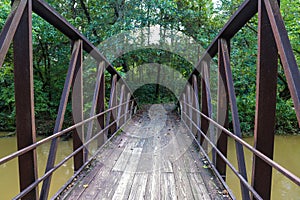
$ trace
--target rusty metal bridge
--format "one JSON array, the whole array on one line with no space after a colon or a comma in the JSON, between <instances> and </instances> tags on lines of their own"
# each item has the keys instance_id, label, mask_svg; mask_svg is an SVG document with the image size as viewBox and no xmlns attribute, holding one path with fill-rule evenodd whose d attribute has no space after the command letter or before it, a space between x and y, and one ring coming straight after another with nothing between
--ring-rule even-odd
<instances>
[{"instance_id":1,"label":"rusty metal bridge","mask_svg":"<svg viewBox=\"0 0 300 200\"><path fill-rule=\"evenodd\" d=\"M180 117L173 114L166 108L160 109L163 105L157 105L152 111L152 121L136 109L137 103L131 92L131 88L97 48L50 6L42 0L20 0L13 3L12 10L1 32L0 39L0 66L2 66L11 43L13 44L15 88L17 151L0 159L0 166L14 159L18 159L18 166L20 192L13 199L48 199L52 175L69 160L73 159L74 167L74 175L53 198L88 199L92 198L103 199L236 199L226 183L226 168L233 171L239 181L242 199L270 199L271 194L272 170L276 170L300 187L300 178L273 161L276 103L276 92L278 65L278 59L280 59L288 84L298 121L300 125L300 74L280 11L278 2L274 0L245 0L203 54L187 82L178 100ZM41 140L36 140L34 104L32 31L32 13L36 14L69 38L73 49L63 90L53 134ZM245 142L242 138L230 61L230 41L241 28L258 12L257 90L256 99L254 142L254 147ZM90 54L97 64L97 74L89 118L84 118L83 113L82 67L84 51ZM218 81L217 120L213 120L209 71L211 62L214 57L218 57ZM79 78L77 89L77 105L72 109L80 117L75 124L63 130L64 117L69 97L74 89L75 77ZM59 163L55 163L59 138L70 132L73 134L73 151ZM47 142L51 142L45 173L38 177L36 149ZM227 150L228 138L232 138L235 142L238 165L237 169L227 158ZM253 153L252 172L246 171L244 155L245 148ZM105 76L110 76L110 96L107 109L105 102ZM214 192L207 182L205 176L210 176L209 180L214 182L220 190L221 194ZM172 143L171 147L160 152L154 151L167 143ZM234 131L228 131L230 112ZM211 174L203 170L203 162L211 170ZM206 152L207 145L212 148L210 157ZM181 155L176 159L171 159L176 152ZM151 132L156 134L151 137L143 137ZM163 119L167 120L163 127L159 122ZM92 153L87 151L90 146L95 147ZM175 123L178 130L172 128ZM95 126L96 121L101 127ZM185 150L180 147L187 145ZM250 173L251 182L247 177ZM214 141L217 135L219 140ZM156 127L161 128L157 132Z\"/></svg>"}]
</instances>

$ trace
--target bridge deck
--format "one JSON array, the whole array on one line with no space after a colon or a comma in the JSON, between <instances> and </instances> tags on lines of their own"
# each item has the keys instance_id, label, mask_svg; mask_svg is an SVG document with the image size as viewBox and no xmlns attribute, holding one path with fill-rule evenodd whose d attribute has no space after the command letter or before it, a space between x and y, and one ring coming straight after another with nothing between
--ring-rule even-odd
<instances>
[{"instance_id":1,"label":"bridge deck","mask_svg":"<svg viewBox=\"0 0 300 200\"><path fill-rule=\"evenodd\" d=\"M87 170L59 196L59 199L138 199L227 199L225 190L206 164L206 162L193 143L193 141L185 127L176 114L162 110L158 106L149 112L150 118L148 112L143 112L135 116L128 125L124 128L124 132L103 148L97 158Z\"/></svg>"}]
</instances>

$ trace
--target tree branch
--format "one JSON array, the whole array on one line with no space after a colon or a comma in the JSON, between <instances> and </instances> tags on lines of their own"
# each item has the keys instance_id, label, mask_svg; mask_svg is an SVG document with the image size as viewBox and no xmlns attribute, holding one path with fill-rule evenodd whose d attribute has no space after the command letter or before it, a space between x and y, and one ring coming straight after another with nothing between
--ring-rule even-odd
<instances>
[{"instance_id":1,"label":"tree branch","mask_svg":"<svg viewBox=\"0 0 300 200\"><path fill-rule=\"evenodd\" d=\"M80 0L80 4L82 8L87 19L89 25L91 25L92 20L91 17L90 13L89 13L88 9L83 0ZM98 35L96 30L93 26L92 28L92 31L94 35L94 36L98 37Z\"/></svg>"}]
</instances>

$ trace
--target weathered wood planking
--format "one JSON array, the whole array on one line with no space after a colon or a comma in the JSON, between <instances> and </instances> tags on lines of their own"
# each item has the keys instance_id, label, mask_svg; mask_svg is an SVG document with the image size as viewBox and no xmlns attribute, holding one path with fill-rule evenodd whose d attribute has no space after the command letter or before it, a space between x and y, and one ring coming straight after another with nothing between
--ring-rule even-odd
<instances>
[{"instance_id":1,"label":"weathered wood planking","mask_svg":"<svg viewBox=\"0 0 300 200\"><path fill-rule=\"evenodd\" d=\"M135 116L128 126L124 129L124 133L116 137L108 146L103 148L97 159L88 171L89 173L80 178L69 191L59 197L65 199L109 199L120 200L124 199L137 200L144 199L149 200L172 199L184 199L188 200L193 199L224 199L221 195L223 188L211 172L206 171L210 169L204 169L201 155L193 143L193 139L175 114L162 112L157 115L147 116L147 111L140 116ZM218 183L212 184L212 179Z\"/></svg>"}]
</instances>

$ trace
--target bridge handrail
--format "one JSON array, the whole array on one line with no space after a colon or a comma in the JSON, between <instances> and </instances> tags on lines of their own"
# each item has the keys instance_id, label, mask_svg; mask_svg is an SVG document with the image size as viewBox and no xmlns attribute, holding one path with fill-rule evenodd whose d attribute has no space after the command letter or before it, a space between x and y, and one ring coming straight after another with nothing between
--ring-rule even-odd
<instances>
[{"instance_id":1,"label":"bridge handrail","mask_svg":"<svg viewBox=\"0 0 300 200\"><path fill-rule=\"evenodd\" d=\"M222 153L216 146L203 132L196 124L187 114L187 113L183 111L183 113L191 122L201 134L201 136L205 138L206 142L207 140L211 146L216 152L223 159L233 172L249 191L251 191L254 196L259 199L262 200L261 196L260 196L248 182L238 171ZM193 134L192 136L197 144L201 149L201 151L205 153L205 152L199 141L197 141L197 139ZM213 165L208 156L206 156L206 159L210 161L209 162L213 167ZM218 177L222 180L222 176L216 171ZM184 122L184 123L189 130L192 131L185 121ZM191 105L186 103L183 103L190 107L191 107ZM227 188L228 191L232 192L230 188ZM226 185L226 183L222 181L225 185ZM212 122L213 122L213 120L209 120ZM232 196L234 194L231 194L231 195Z\"/></svg>"},{"instance_id":2,"label":"bridge handrail","mask_svg":"<svg viewBox=\"0 0 300 200\"><path fill-rule=\"evenodd\" d=\"M244 146L254 154L258 156L263 160L282 174L284 175L292 181L299 186L300 186L300 178L295 175L282 166L265 155L261 152L256 149L239 137L225 128L214 120L198 110L193 107L193 105L183 102L185 105L189 106L192 110L196 112L214 124L217 128L221 130L233 139ZM213 147L213 148L217 150L216 146L215 146L203 132L199 127L196 127L197 129L202 132L202 136L204 136L206 140L210 142ZM185 114L194 125L195 127L196 125L196 123L188 116L186 112L184 112Z\"/></svg>"},{"instance_id":3,"label":"bridge handrail","mask_svg":"<svg viewBox=\"0 0 300 200\"><path fill-rule=\"evenodd\" d=\"M118 118L112 122L111 122L109 126L106 127L97 133L92 137L89 139L80 147L67 156L60 162L47 172L41 177L12 199L19 199L23 197L29 192L36 187L39 183L43 181L48 177L52 175L57 169L82 150L88 145L100 136L100 134L104 134L113 124L117 122L123 117L129 113L130 111L125 112L127 113L122 114L120 118ZM118 133L118 131L123 129L122 128L127 124L124 124L118 128L111 137L107 139L103 145L99 148L97 150L82 167L82 169L90 163L97 155L102 149L104 145L108 143L112 139L114 135ZM77 176L81 171L82 170L78 170L76 174Z\"/></svg>"},{"instance_id":4,"label":"bridge handrail","mask_svg":"<svg viewBox=\"0 0 300 200\"><path fill-rule=\"evenodd\" d=\"M179 102L181 103L182 119L193 134L197 136L197 143L202 145L203 141L208 139L205 134L209 131L209 122L213 123L221 133L216 145L212 141L208 141L213 147L212 151L213 161L212 166L218 175L223 176L223 181L225 184L226 170L226 163L231 168L241 181L242 199L250 199L249 192L254 190L258 195L257 198L270 199L271 192L272 168L277 170L296 184L300 185L300 179L280 165L272 160L273 152L275 129L276 97L277 72L278 58L280 58L294 106L297 119L300 127L300 72L288 36L283 19L280 13L280 8L277 0L245 0L224 26L205 52L203 53L188 80L187 84L182 93ZM255 149L250 145L241 139L241 132L233 80L230 63L230 41L233 36L258 12L258 26L257 83L255 129L254 133L255 137ZM212 119L212 109L209 74L211 60L218 54L219 57L218 62L218 70L219 79L218 88L218 114L222 109L225 119L217 119L217 121L224 120L225 128ZM231 167L226 158L227 152L227 137L233 138L236 144L237 155L239 174ZM243 147L248 148L253 154L252 185L250 189L249 184L244 184L247 179L247 174L245 165ZM228 131L228 122L229 104L230 103L234 133ZM267 177L262 176L267 173ZM225 89L221 87L224 84ZM199 91L203 93L200 96Z\"/></svg>"},{"instance_id":5,"label":"bridge handrail","mask_svg":"<svg viewBox=\"0 0 300 200\"><path fill-rule=\"evenodd\" d=\"M41 145L52 140L52 139L57 138L79 127L80 127L88 122L89 122L97 118L122 106L127 104L128 103L133 102L133 100L130 100L119 105L112 107L108 109L103 112L97 114L71 126L65 129L55 133L34 143L11 154L1 158L0 161L0 165L4 164L5 163L34 149L35 149ZM108 128L106 126L105 129L101 130L101 133ZM116 121L118 120L116 120L110 124L110 126Z\"/></svg>"},{"instance_id":6,"label":"bridge handrail","mask_svg":"<svg viewBox=\"0 0 300 200\"><path fill-rule=\"evenodd\" d=\"M25 79L15 78L15 84L22 85L29 84L27 89L15 87L15 93L19 94L16 98L17 111L15 115L23 120L17 120L17 130L18 148L19 150L11 154L0 159L0 165L18 157L19 159L19 170L25 168L27 170L19 171L20 187L21 193L14 198L31 199L38 199L37 185L43 180L43 184L40 199L47 199L49 192L50 183L53 172L69 159L74 156L74 170L77 175L92 159L88 157L87 150L89 143L101 135L107 135L110 128L112 136L128 122L136 104L136 100L133 96L131 90L118 72L114 68L111 64L91 42L48 4L42 0L24 0L12 1L12 10L8 17L0 34L0 68L2 66L12 40L14 40L15 70L15 74L23 75ZM32 83L33 79L32 44L32 13L35 13L70 39L73 43L73 50L64 87L62 94L54 129L53 135L39 141L35 142L35 118L31 111L34 111L34 104L33 95L34 91ZM88 119L84 120L83 115L80 122L61 131L70 92L74 85L75 77L78 73L82 78L82 69L83 51L89 53L98 63L97 70L98 76L94 93L93 106ZM71 130L76 139L73 138L73 147L75 151L57 165L54 164L57 150L58 138ZM45 173L41 178L37 178L37 167L35 149L41 145L51 140L51 145L46 168ZM105 111L105 77L104 69L108 71L112 78L109 105ZM87 142L80 141L78 130L77 129L88 123L88 127ZM97 118L102 128L103 129L94 136L92 136L93 122ZM30 158L25 162L32 162L34 166L32 168L20 159L25 157ZM23 117L21 111L28 110L31 116L30 118ZM122 93L117 96L116 89L119 85ZM28 136L31 141L23 141L22 136ZM30 124L33 129L24 128L25 124ZM100 113L96 113L96 105L100 107ZM24 95L29 98L23 100ZM27 70L27 74L21 70ZM115 112L118 116L112 116ZM98 143L99 147L104 144ZM82 93L82 82L80 89ZM104 143L112 138L108 138ZM22 30L18 29L22 26ZM35 180L31 182L28 180Z\"/></svg>"}]
</instances>

